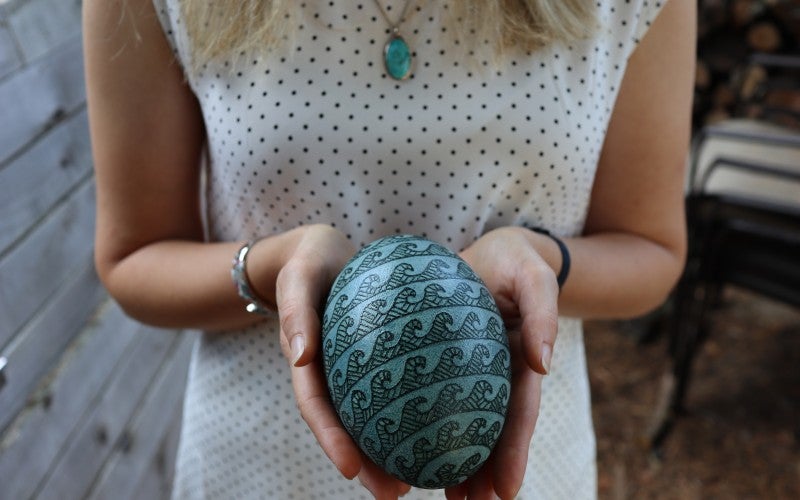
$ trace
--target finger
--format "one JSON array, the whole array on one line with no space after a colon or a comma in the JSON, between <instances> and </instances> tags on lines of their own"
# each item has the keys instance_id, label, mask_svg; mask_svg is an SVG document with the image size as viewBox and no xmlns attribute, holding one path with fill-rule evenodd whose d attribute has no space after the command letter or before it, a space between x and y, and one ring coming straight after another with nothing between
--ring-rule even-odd
<instances>
[{"instance_id":1,"label":"finger","mask_svg":"<svg viewBox=\"0 0 800 500\"><path fill-rule=\"evenodd\" d=\"M498 495L504 499L515 498L524 478L530 444L538 416L542 376L532 371L520 359L512 368L511 394L504 427L500 438L495 447L492 458L492 472L494 488ZM510 340L515 343L520 342L520 337L516 336ZM520 347L512 345L512 349Z\"/></svg>"},{"instance_id":2,"label":"finger","mask_svg":"<svg viewBox=\"0 0 800 500\"><path fill-rule=\"evenodd\" d=\"M468 480L459 484L445 489L445 495L447 500L462 500L467 497L468 489Z\"/></svg>"},{"instance_id":3,"label":"finger","mask_svg":"<svg viewBox=\"0 0 800 500\"><path fill-rule=\"evenodd\" d=\"M292 382L298 407L302 417L326 454L342 474L349 479L354 478L359 472L362 466L360 453L358 448L341 424L332 407L320 364L316 362L300 367L292 366Z\"/></svg>"},{"instance_id":4,"label":"finger","mask_svg":"<svg viewBox=\"0 0 800 500\"><path fill-rule=\"evenodd\" d=\"M319 348L320 338L320 323L318 309L322 299L322 292L326 290L324 273L302 259L296 258L289 262L280 272L276 281L276 300L280 319L281 345L287 358L293 366L304 366L314 359Z\"/></svg>"},{"instance_id":5,"label":"finger","mask_svg":"<svg viewBox=\"0 0 800 500\"><path fill-rule=\"evenodd\" d=\"M470 500L494 500L495 497L491 474L487 467L482 467L467 481L468 489L468 493L467 498Z\"/></svg>"},{"instance_id":6,"label":"finger","mask_svg":"<svg viewBox=\"0 0 800 500\"><path fill-rule=\"evenodd\" d=\"M558 286L552 271L542 262L537 262L523 267L524 271L516 275L515 292L515 299L519 307L522 320L521 330L523 342L522 346L525 359L529 367L540 374L547 374L550 369L550 363L558 329Z\"/></svg>"},{"instance_id":7,"label":"finger","mask_svg":"<svg viewBox=\"0 0 800 500\"><path fill-rule=\"evenodd\" d=\"M408 484L401 481L398 481L399 484L398 489L398 493L400 497L401 497L407 494L411 491L412 487L412 486Z\"/></svg>"},{"instance_id":8,"label":"finger","mask_svg":"<svg viewBox=\"0 0 800 500\"><path fill-rule=\"evenodd\" d=\"M381 469L370 460L362 455L362 468L358 475L360 481L372 494L376 500L396 500L402 495L406 493L410 487L404 488L404 483L393 477Z\"/></svg>"}]
</instances>

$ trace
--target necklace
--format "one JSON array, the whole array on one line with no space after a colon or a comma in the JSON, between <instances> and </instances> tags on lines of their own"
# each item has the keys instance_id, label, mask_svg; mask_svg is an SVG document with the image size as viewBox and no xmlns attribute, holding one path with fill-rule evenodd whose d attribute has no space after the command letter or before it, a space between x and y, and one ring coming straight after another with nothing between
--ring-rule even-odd
<instances>
[{"instance_id":1,"label":"necklace","mask_svg":"<svg viewBox=\"0 0 800 500\"><path fill-rule=\"evenodd\" d=\"M393 23L385 10L379 0L374 0L384 18L389 25L390 29L390 36L384 46L384 62L387 73L395 80L404 80L411 74L412 64L412 57L410 47L403 37L399 33L399 29L401 25L405 20L407 12L413 0L406 0L403 10L397 22Z\"/></svg>"}]
</instances>

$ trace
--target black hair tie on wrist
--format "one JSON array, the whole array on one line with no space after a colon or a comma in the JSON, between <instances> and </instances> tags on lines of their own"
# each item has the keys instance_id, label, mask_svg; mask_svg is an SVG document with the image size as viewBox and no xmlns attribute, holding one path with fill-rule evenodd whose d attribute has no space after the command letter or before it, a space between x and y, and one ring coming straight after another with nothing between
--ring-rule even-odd
<instances>
[{"instance_id":1,"label":"black hair tie on wrist","mask_svg":"<svg viewBox=\"0 0 800 500\"><path fill-rule=\"evenodd\" d=\"M562 260L561 268L557 276L557 281L560 291L564 284L569 274L571 262L570 254L568 249L564 242L559 238L550 233L547 229L536 227L531 228L531 230L544 235L552 239L558 246L561 254Z\"/></svg>"}]
</instances>

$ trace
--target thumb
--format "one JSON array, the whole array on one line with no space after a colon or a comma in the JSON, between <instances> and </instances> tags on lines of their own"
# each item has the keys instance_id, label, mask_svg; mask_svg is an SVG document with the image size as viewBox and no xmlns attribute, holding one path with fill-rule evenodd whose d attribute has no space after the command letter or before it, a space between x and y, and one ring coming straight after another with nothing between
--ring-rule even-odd
<instances>
[{"instance_id":1,"label":"thumb","mask_svg":"<svg viewBox=\"0 0 800 500\"><path fill-rule=\"evenodd\" d=\"M550 363L557 334L558 326L558 286L551 271L544 265L534 265L524 266L522 272L517 275L515 286L515 300L518 305L522 320L521 331L523 350L528 366L536 372L542 374L547 374L550 369Z\"/></svg>"},{"instance_id":2,"label":"thumb","mask_svg":"<svg viewBox=\"0 0 800 500\"><path fill-rule=\"evenodd\" d=\"M320 323L318 309L321 299L320 291L326 288L320 284L320 273L315 273L312 269L293 263L288 263L280 272L276 281L276 301L280 320L281 342L284 354L293 366L304 366L311 362L315 357L319 349L320 337Z\"/></svg>"}]
</instances>

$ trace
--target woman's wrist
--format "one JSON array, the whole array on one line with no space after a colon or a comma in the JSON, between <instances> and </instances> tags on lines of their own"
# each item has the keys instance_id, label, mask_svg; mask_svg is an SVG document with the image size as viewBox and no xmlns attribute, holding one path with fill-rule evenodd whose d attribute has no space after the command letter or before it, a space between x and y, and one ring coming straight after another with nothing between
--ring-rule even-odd
<instances>
[{"instance_id":1,"label":"woman's wrist","mask_svg":"<svg viewBox=\"0 0 800 500\"><path fill-rule=\"evenodd\" d=\"M316 225L304 225L289 230L262 238L252 245L248 262L248 275L255 293L273 310L277 310L276 285L279 273L283 268L293 257L308 231L314 230Z\"/></svg>"},{"instance_id":2,"label":"woman's wrist","mask_svg":"<svg viewBox=\"0 0 800 500\"><path fill-rule=\"evenodd\" d=\"M246 241L236 252L232 264L231 273L231 277L239 296L245 303L245 309L248 313L257 314L264 316L272 316L275 311L275 307L262 298L261 294L257 293L250 278L251 273L248 269L252 248L256 246L262 239Z\"/></svg>"},{"instance_id":3,"label":"woman's wrist","mask_svg":"<svg viewBox=\"0 0 800 500\"><path fill-rule=\"evenodd\" d=\"M247 262L247 278L253 293L265 307L272 311L277 310L275 294L275 284L277 277L287 258L286 255L292 253L287 250L287 245L291 245L296 234L296 230L269 236L255 240L250 246Z\"/></svg>"},{"instance_id":4,"label":"woman's wrist","mask_svg":"<svg viewBox=\"0 0 800 500\"><path fill-rule=\"evenodd\" d=\"M536 233L546 236L555 243L559 250L561 264L556 276L559 292L563 287L569 275L571 264L571 258L569 249L563 240L557 236L553 235L549 230L538 227L534 227L530 229Z\"/></svg>"},{"instance_id":5,"label":"woman's wrist","mask_svg":"<svg viewBox=\"0 0 800 500\"><path fill-rule=\"evenodd\" d=\"M538 231L525 228L520 228L526 232L524 233L529 243L540 256L545 263L552 269L555 276L557 279L563 269L564 261L562 251L559 245L554 238L544 233Z\"/></svg>"}]
</instances>

